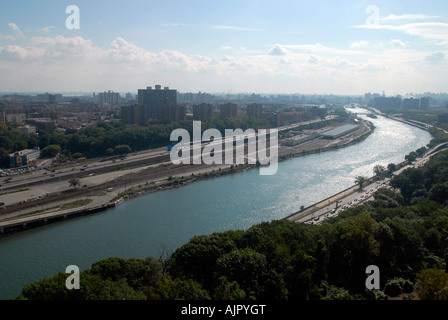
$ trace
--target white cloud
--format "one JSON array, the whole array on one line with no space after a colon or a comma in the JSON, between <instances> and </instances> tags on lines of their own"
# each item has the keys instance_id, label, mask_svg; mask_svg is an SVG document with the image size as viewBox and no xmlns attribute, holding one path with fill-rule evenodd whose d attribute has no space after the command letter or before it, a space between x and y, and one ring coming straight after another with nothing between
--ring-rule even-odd
<instances>
[{"instance_id":1,"label":"white cloud","mask_svg":"<svg viewBox=\"0 0 448 320\"><path fill-rule=\"evenodd\" d=\"M382 18L379 20L386 22L401 22L405 21L422 20L426 20L430 19L437 18L437 16L431 16L420 14L403 14L399 15L391 14L390 15Z\"/></svg>"},{"instance_id":2,"label":"white cloud","mask_svg":"<svg viewBox=\"0 0 448 320\"><path fill-rule=\"evenodd\" d=\"M364 41L359 41L352 43L350 47L353 48L358 48L367 47L369 45L368 41L362 40Z\"/></svg>"},{"instance_id":3,"label":"white cloud","mask_svg":"<svg viewBox=\"0 0 448 320\"><path fill-rule=\"evenodd\" d=\"M0 33L0 39L5 39L14 41L15 40L16 40L14 36L8 35L1 35Z\"/></svg>"},{"instance_id":4,"label":"white cloud","mask_svg":"<svg viewBox=\"0 0 448 320\"><path fill-rule=\"evenodd\" d=\"M45 50L41 48L31 47L23 47L16 45L9 45L4 47L0 47L0 60L18 61L22 61L26 60L32 62L42 57L43 57Z\"/></svg>"},{"instance_id":5,"label":"white cloud","mask_svg":"<svg viewBox=\"0 0 448 320\"><path fill-rule=\"evenodd\" d=\"M448 43L448 23L430 22L423 22L419 23L411 23L399 25L375 24L369 24L354 26L356 28L376 30L389 30L404 33L413 36L417 36L425 39L432 40L437 40L436 44L447 45Z\"/></svg>"},{"instance_id":6,"label":"white cloud","mask_svg":"<svg viewBox=\"0 0 448 320\"><path fill-rule=\"evenodd\" d=\"M9 28L14 32L16 36L20 38L24 38L24 36L21 30L20 29L15 23L11 22L12 23L8 23Z\"/></svg>"},{"instance_id":7,"label":"white cloud","mask_svg":"<svg viewBox=\"0 0 448 320\"><path fill-rule=\"evenodd\" d=\"M54 26L49 26L45 27L38 30L46 34L50 32L52 28L53 29L56 27Z\"/></svg>"},{"instance_id":8,"label":"white cloud","mask_svg":"<svg viewBox=\"0 0 448 320\"><path fill-rule=\"evenodd\" d=\"M261 29L255 28L240 27L236 26L220 25L215 25L210 27L213 29L231 30L238 31L248 31L253 32L262 31Z\"/></svg>"},{"instance_id":9,"label":"white cloud","mask_svg":"<svg viewBox=\"0 0 448 320\"><path fill-rule=\"evenodd\" d=\"M441 52L435 52L425 57L424 60L429 63L437 63L443 61L445 58L445 53Z\"/></svg>"},{"instance_id":10,"label":"white cloud","mask_svg":"<svg viewBox=\"0 0 448 320\"><path fill-rule=\"evenodd\" d=\"M171 23L169 24L164 24L161 26L166 27L191 27L196 26L192 24L176 23Z\"/></svg>"},{"instance_id":11,"label":"white cloud","mask_svg":"<svg viewBox=\"0 0 448 320\"><path fill-rule=\"evenodd\" d=\"M327 54L349 55L354 55L365 54L365 51L353 50L339 49L325 46L321 44L317 43L319 44L307 45L285 45L282 47L289 49L302 51L306 53L319 53L324 54L329 53Z\"/></svg>"},{"instance_id":12,"label":"white cloud","mask_svg":"<svg viewBox=\"0 0 448 320\"><path fill-rule=\"evenodd\" d=\"M224 45L220 47L220 50L224 51L228 51L233 49L232 47L227 45Z\"/></svg>"},{"instance_id":13,"label":"white cloud","mask_svg":"<svg viewBox=\"0 0 448 320\"><path fill-rule=\"evenodd\" d=\"M443 41L439 44L448 44L448 23L425 22L427 23L416 23L404 25L397 29L410 35L422 37L423 38Z\"/></svg>"},{"instance_id":14,"label":"white cloud","mask_svg":"<svg viewBox=\"0 0 448 320\"><path fill-rule=\"evenodd\" d=\"M314 56L310 56L310 59L309 57L308 63L313 63L311 64L317 63L319 62L318 58L317 58Z\"/></svg>"},{"instance_id":15,"label":"white cloud","mask_svg":"<svg viewBox=\"0 0 448 320\"><path fill-rule=\"evenodd\" d=\"M268 55L275 56L282 56L287 54L288 52L284 47L278 44L276 44L269 50Z\"/></svg>"},{"instance_id":16,"label":"white cloud","mask_svg":"<svg viewBox=\"0 0 448 320\"><path fill-rule=\"evenodd\" d=\"M406 46L401 40L397 39L391 39L390 44L391 44L396 47L401 48Z\"/></svg>"},{"instance_id":17,"label":"white cloud","mask_svg":"<svg viewBox=\"0 0 448 320\"><path fill-rule=\"evenodd\" d=\"M0 86L3 90L40 91L93 91L110 89L124 91L135 90L156 81L179 90L212 91L228 88L230 83L236 89L256 92L295 91L299 88L303 92L361 93L374 90L373 83L393 87L397 91L406 91L435 90L447 83L446 72L440 66L447 63L444 52L423 52L400 48L380 53L370 53L353 50L336 49L319 44L303 45L274 45L269 50L280 55L274 56L248 49L241 54L241 50L229 51L223 59L202 55L190 55L174 50L151 52L119 37L113 40L108 48L100 48L91 41L78 36L74 37L54 36L56 37L33 37L25 46L15 45L0 47ZM431 78L426 75L431 71Z\"/></svg>"}]
</instances>

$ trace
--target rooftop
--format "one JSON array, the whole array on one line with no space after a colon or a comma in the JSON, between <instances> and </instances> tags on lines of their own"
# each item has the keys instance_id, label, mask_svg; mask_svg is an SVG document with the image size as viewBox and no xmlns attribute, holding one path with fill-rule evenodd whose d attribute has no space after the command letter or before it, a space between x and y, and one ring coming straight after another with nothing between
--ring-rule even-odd
<instances>
[{"instance_id":1,"label":"rooftop","mask_svg":"<svg viewBox=\"0 0 448 320\"><path fill-rule=\"evenodd\" d=\"M348 124L349 125L344 125L324 132L323 131L322 135L328 137L335 137L340 136L344 134L354 130L358 128L358 125Z\"/></svg>"}]
</instances>

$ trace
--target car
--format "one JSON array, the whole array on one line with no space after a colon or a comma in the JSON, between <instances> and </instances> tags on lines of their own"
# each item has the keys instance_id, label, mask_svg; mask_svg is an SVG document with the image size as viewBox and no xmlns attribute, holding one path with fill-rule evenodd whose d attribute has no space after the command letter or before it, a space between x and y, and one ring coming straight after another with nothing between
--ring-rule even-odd
<instances>
[{"instance_id":1,"label":"car","mask_svg":"<svg viewBox=\"0 0 448 320\"><path fill-rule=\"evenodd\" d=\"M314 221L319 221L320 217L318 217L320 216L316 217L315 216Z\"/></svg>"}]
</instances>

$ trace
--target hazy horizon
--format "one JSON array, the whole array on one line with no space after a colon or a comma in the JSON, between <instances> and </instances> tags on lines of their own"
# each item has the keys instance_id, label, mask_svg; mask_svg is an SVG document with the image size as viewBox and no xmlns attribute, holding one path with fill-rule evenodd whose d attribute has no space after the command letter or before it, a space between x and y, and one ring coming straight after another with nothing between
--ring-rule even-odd
<instances>
[{"instance_id":1,"label":"hazy horizon","mask_svg":"<svg viewBox=\"0 0 448 320\"><path fill-rule=\"evenodd\" d=\"M157 84L174 88L181 92L288 94L359 96L367 92L378 93L385 91L388 96L405 95L409 93L444 92L448 78L448 3L443 1L351 1L241 0L237 1L177 0L151 1L131 0L124 2L97 1L5 0L0 3L0 87L3 92L131 92ZM65 12L72 5L77 5L79 15L74 11Z\"/></svg>"}]
</instances>

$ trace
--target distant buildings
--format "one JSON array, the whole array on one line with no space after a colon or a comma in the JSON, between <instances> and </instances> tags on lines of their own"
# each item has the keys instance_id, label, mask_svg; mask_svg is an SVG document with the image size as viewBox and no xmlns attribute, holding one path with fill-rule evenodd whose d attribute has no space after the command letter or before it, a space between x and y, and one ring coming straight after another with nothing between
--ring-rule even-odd
<instances>
[{"instance_id":1,"label":"distant buildings","mask_svg":"<svg viewBox=\"0 0 448 320\"><path fill-rule=\"evenodd\" d=\"M39 101L43 102L47 102L50 104L54 104L58 101L62 100L62 94L52 94L46 93L44 94L37 94L36 96L36 100Z\"/></svg>"},{"instance_id":2,"label":"distant buildings","mask_svg":"<svg viewBox=\"0 0 448 320\"><path fill-rule=\"evenodd\" d=\"M262 117L262 105L254 103L252 104L247 105L247 109L246 112L247 116L252 117L258 119Z\"/></svg>"},{"instance_id":3,"label":"distant buildings","mask_svg":"<svg viewBox=\"0 0 448 320\"><path fill-rule=\"evenodd\" d=\"M40 154L40 149L41 148L37 147L33 149L28 149L20 151L10 154L10 167L18 167L31 164L32 163L37 159L39 158Z\"/></svg>"},{"instance_id":4,"label":"distant buildings","mask_svg":"<svg viewBox=\"0 0 448 320\"><path fill-rule=\"evenodd\" d=\"M220 116L221 118L234 117L238 116L238 105L234 103L230 103L230 102L220 106Z\"/></svg>"},{"instance_id":5,"label":"distant buildings","mask_svg":"<svg viewBox=\"0 0 448 320\"><path fill-rule=\"evenodd\" d=\"M422 97L420 100L420 109L425 110L427 110L429 107L429 97Z\"/></svg>"},{"instance_id":6,"label":"distant buildings","mask_svg":"<svg viewBox=\"0 0 448 320\"><path fill-rule=\"evenodd\" d=\"M429 97L415 98L406 98L402 100L400 96L394 97L375 96L373 100L373 107L377 109L388 109L395 108L414 109L427 110L429 107ZM369 103L372 105L372 102Z\"/></svg>"},{"instance_id":7,"label":"distant buildings","mask_svg":"<svg viewBox=\"0 0 448 320\"><path fill-rule=\"evenodd\" d=\"M133 105L131 106L125 106L121 107L121 119L124 123L132 125L136 124L137 125L144 125L148 119L148 111L147 113L148 108L146 106L140 105Z\"/></svg>"},{"instance_id":8,"label":"distant buildings","mask_svg":"<svg viewBox=\"0 0 448 320\"><path fill-rule=\"evenodd\" d=\"M186 118L186 107L182 105L173 104L168 100L166 100L164 104L158 109L158 119L165 123L173 122L177 122L184 121Z\"/></svg>"},{"instance_id":9,"label":"distant buildings","mask_svg":"<svg viewBox=\"0 0 448 320\"><path fill-rule=\"evenodd\" d=\"M138 89L138 104L148 107L148 117L157 119L162 108L166 105L173 104L177 104L177 90L169 89L169 87L166 87L162 90L160 85L156 85L154 90L152 87L148 87L145 89Z\"/></svg>"},{"instance_id":10,"label":"distant buildings","mask_svg":"<svg viewBox=\"0 0 448 320\"><path fill-rule=\"evenodd\" d=\"M376 97L374 98L374 102L373 104L374 108L379 109L400 108L401 106L401 98L399 97L386 97L382 96L380 97Z\"/></svg>"},{"instance_id":11,"label":"distant buildings","mask_svg":"<svg viewBox=\"0 0 448 320\"><path fill-rule=\"evenodd\" d=\"M121 118L124 123L133 124L144 125L148 119L156 119L165 123L182 121L186 119L186 107L182 105L177 105L177 90L170 89L167 87L162 88L160 85L156 85L154 89L150 87L138 90L138 104L130 106L123 106L121 109Z\"/></svg>"},{"instance_id":12,"label":"distant buildings","mask_svg":"<svg viewBox=\"0 0 448 320\"><path fill-rule=\"evenodd\" d=\"M99 93L99 103L102 104L112 104L110 105L118 104L121 102L121 98L119 93L112 92L109 90L110 91L106 92Z\"/></svg>"},{"instance_id":13,"label":"distant buildings","mask_svg":"<svg viewBox=\"0 0 448 320\"><path fill-rule=\"evenodd\" d=\"M200 93L178 93L178 102L181 103L200 104L204 103L208 104L212 104L215 103L215 96L212 95L207 93L203 93L199 92Z\"/></svg>"},{"instance_id":14,"label":"distant buildings","mask_svg":"<svg viewBox=\"0 0 448 320\"><path fill-rule=\"evenodd\" d=\"M48 132L46 133L51 133L55 130L56 126L55 122L53 120L49 119L25 119L25 123L32 125L43 131Z\"/></svg>"},{"instance_id":15,"label":"distant buildings","mask_svg":"<svg viewBox=\"0 0 448 320\"><path fill-rule=\"evenodd\" d=\"M408 109L419 109L420 103L420 99L409 98L405 98L403 101L403 108Z\"/></svg>"},{"instance_id":16,"label":"distant buildings","mask_svg":"<svg viewBox=\"0 0 448 320\"><path fill-rule=\"evenodd\" d=\"M32 126L27 125L18 127L17 128L16 130L23 135L36 134L36 127Z\"/></svg>"},{"instance_id":17,"label":"distant buildings","mask_svg":"<svg viewBox=\"0 0 448 320\"><path fill-rule=\"evenodd\" d=\"M177 105L177 90L169 89L169 87L165 87L162 89L160 85L156 85L154 89L150 87L138 90L138 105L126 107L122 107L122 121L129 124L144 124L150 118L161 120L165 123L183 121L186 117L186 107Z\"/></svg>"},{"instance_id":18,"label":"distant buildings","mask_svg":"<svg viewBox=\"0 0 448 320\"><path fill-rule=\"evenodd\" d=\"M202 103L193 106L193 119L196 120L204 121L215 118L214 117L214 106L211 104Z\"/></svg>"}]
</instances>

